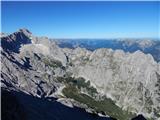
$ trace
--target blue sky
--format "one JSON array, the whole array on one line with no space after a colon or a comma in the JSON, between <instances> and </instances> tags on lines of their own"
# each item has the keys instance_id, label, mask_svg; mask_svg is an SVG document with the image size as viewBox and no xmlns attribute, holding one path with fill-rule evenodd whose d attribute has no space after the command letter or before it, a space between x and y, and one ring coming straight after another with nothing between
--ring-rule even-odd
<instances>
[{"instance_id":1,"label":"blue sky","mask_svg":"<svg viewBox=\"0 0 160 120\"><path fill-rule=\"evenodd\" d=\"M18 30L20 28L26 28L30 30L33 34L41 36L46 36L56 38L145 38L158 38L160 34L159 16L160 12L160 2L127 2L128 1L122 2L106 2L74 2L35 2L32 1L28 2L2 2L2 32L11 33Z\"/></svg>"}]
</instances>

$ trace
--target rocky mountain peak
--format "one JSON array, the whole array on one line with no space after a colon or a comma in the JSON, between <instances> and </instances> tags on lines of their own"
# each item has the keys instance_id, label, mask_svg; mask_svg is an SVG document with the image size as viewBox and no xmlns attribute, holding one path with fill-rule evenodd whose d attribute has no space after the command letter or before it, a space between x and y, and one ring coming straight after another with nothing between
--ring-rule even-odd
<instances>
[{"instance_id":1,"label":"rocky mountain peak","mask_svg":"<svg viewBox=\"0 0 160 120\"><path fill-rule=\"evenodd\" d=\"M25 29L20 29L20 30L11 34L7 36L2 37L1 40L1 46L4 50L18 53L19 51L19 47L20 49L21 45L25 44L29 44L31 43L31 39L30 38L32 35L31 31L30 33L29 30Z\"/></svg>"},{"instance_id":2,"label":"rocky mountain peak","mask_svg":"<svg viewBox=\"0 0 160 120\"><path fill-rule=\"evenodd\" d=\"M19 31L17 31L29 37L33 34L27 29L25 28L21 28L23 29L19 29Z\"/></svg>"},{"instance_id":3,"label":"rocky mountain peak","mask_svg":"<svg viewBox=\"0 0 160 120\"><path fill-rule=\"evenodd\" d=\"M0 38L7 36L7 34L2 32L0 34Z\"/></svg>"}]
</instances>

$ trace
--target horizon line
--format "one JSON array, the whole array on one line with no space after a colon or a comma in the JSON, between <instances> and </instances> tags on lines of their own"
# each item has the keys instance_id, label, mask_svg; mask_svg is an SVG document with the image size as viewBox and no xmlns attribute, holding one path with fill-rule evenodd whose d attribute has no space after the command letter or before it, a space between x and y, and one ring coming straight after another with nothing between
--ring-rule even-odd
<instances>
[{"instance_id":1,"label":"horizon line","mask_svg":"<svg viewBox=\"0 0 160 120\"><path fill-rule=\"evenodd\" d=\"M76 40L80 39L82 40L86 39L84 40L89 39L87 40L95 39L93 40L99 39L100 41L100 39L104 40L107 39L105 40L110 39L138 39L136 40L140 39L138 40L143 39L150 39L154 40L152 39L156 40L160 40L160 38L158 37L56 37L52 36L42 35L35 34L31 32L33 36L40 37L47 37L49 39L55 39L59 40L62 39L60 40L71 39L75 40L78 39ZM0 33L3 33L7 35L10 35L18 31L17 29L17 31L9 33L3 32L1 31Z\"/></svg>"}]
</instances>

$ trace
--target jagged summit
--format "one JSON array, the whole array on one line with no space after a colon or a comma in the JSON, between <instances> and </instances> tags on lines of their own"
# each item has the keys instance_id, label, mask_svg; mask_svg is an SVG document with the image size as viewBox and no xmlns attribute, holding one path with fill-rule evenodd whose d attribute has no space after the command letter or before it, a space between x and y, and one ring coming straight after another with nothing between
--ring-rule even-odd
<instances>
[{"instance_id":1,"label":"jagged summit","mask_svg":"<svg viewBox=\"0 0 160 120\"><path fill-rule=\"evenodd\" d=\"M28 29L24 28L20 29L17 31L20 32L26 35L27 36L31 36L32 34Z\"/></svg>"},{"instance_id":2,"label":"jagged summit","mask_svg":"<svg viewBox=\"0 0 160 120\"><path fill-rule=\"evenodd\" d=\"M31 39L30 38L32 34L32 33L28 31L30 30L25 29L19 29L18 31L11 34L7 36L2 37L1 40L1 46L4 50L18 53L19 52L19 48L22 46L20 45L27 44L31 43Z\"/></svg>"},{"instance_id":3,"label":"jagged summit","mask_svg":"<svg viewBox=\"0 0 160 120\"><path fill-rule=\"evenodd\" d=\"M0 34L0 38L7 36L7 34L2 32Z\"/></svg>"}]
</instances>

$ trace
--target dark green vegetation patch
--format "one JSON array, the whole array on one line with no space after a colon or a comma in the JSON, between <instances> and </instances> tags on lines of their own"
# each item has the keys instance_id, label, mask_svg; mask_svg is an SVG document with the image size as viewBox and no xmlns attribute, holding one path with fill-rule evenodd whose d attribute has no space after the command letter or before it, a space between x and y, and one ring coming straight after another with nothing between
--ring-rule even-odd
<instances>
[{"instance_id":1,"label":"dark green vegetation patch","mask_svg":"<svg viewBox=\"0 0 160 120\"><path fill-rule=\"evenodd\" d=\"M85 81L85 79L80 77L81 78L65 77L58 77L57 80L66 84L66 88L63 89L63 93L67 98L71 98L81 103L86 104L89 108L93 109L95 113L101 113L105 115L108 115L119 120L128 120L134 116L136 116L127 111L122 110L122 109L115 104L115 102L110 99L103 96L103 99L99 100L95 99L95 98L98 94L97 90L92 86L91 86L89 81ZM85 88L87 90L88 94L89 95L81 93L81 88Z\"/></svg>"},{"instance_id":2,"label":"dark green vegetation patch","mask_svg":"<svg viewBox=\"0 0 160 120\"><path fill-rule=\"evenodd\" d=\"M46 64L44 65L47 65L51 67L56 68L61 67L59 68L64 68L64 67L60 61L51 59L45 59L42 61Z\"/></svg>"},{"instance_id":3,"label":"dark green vegetation patch","mask_svg":"<svg viewBox=\"0 0 160 120\"><path fill-rule=\"evenodd\" d=\"M77 78L71 77L58 77L57 80L61 82L63 82L68 85L76 87L77 90L81 90L81 88L86 89L86 91L89 95L94 96L98 93L96 89L92 86L90 85L90 81L86 81L85 79L81 77Z\"/></svg>"}]
</instances>

